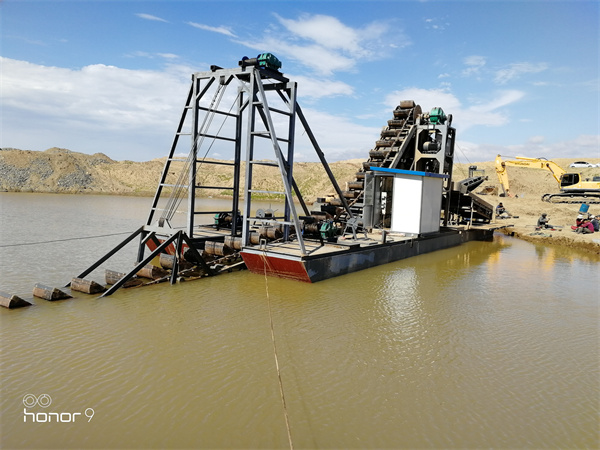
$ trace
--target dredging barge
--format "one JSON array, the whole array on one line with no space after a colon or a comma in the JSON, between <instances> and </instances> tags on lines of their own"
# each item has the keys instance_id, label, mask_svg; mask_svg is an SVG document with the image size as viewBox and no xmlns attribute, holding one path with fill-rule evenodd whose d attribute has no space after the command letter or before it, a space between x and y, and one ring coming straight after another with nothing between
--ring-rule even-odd
<instances>
[{"instance_id":1,"label":"dredging barge","mask_svg":"<svg viewBox=\"0 0 600 450\"><path fill-rule=\"evenodd\" d=\"M461 244L470 240L492 240L493 206L471 192L487 178L474 176L458 182L451 182L456 131L451 125L453 118L438 107L424 113L413 100L400 101L362 166L342 190L335 178L296 98L298 85L280 73L281 62L271 54L266 53L250 59L244 57L234 69L211 66L210 71L194 73L182 114L145 224L73 280L71 287L92 285L84 279L130 242L139 237L136 263L129 273L106 272L106 287L102 296L110 295L120 288L135 285L140 276L173 283L188 277L196 278L225 272L244 265L252 272L308 282L314 282ZM318 198L309 207L294 178L294 154L298 120L331 183L331 193ZM219 194L230 193L232 202L227 210L210 210L210 192ZM266 197L282 199L284 206L279 215L270 209L255 209L253 203ZM205 183L214 165L224 166L230 173L220 185ZM254 182L256 172L278 182L278 190L266 190ZM153 271L159 259L167 261L166 271L144 276L143 271ZM219 159L208 158L211 150Z\"/></svg>"}]
</instances>

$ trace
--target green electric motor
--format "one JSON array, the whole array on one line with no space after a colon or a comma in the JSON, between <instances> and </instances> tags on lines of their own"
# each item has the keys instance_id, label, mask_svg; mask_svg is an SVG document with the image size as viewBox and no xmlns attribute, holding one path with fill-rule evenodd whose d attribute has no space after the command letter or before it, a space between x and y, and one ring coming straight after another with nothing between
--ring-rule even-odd
<instances>
[{"instance_id":1,"label":"green electric motor","mask_svg":"<svg viewBox=\"0 0 600 450\"><path fill-rule=\"evenodd\" d=\"M436 124L434 123L444 124L447 118L447 117L441 107L434 107L431 111L429 115L430 119L430 122Z\"/></svg>"}]
</instances>

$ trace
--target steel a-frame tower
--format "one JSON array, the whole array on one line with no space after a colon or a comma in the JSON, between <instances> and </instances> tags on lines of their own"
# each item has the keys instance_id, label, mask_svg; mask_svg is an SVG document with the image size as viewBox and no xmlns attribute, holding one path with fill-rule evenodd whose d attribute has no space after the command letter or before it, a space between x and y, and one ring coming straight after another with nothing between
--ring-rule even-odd
<instances>
[{"instance_id":1,"label":"steel a-frame tower","mask_svg":"<svg viewBox=\"0 0 600 450\"><path fill-rule=\"evenodd\" d=\"M250 226L256 222L277 220L284 226L283 240L290 239L291 230L301 230L301 219L294 200L298 202L304 215L311 215L293 178L296 119L300 121L336 191L350 215L349 208L296 99L297 83L291 81L278 71L240 61L238 68L226 69L212 66L210 71L194 73L184 109L156 191L144 231L165 235L170 235L178 229L184 229L191 242L214 239L206 229L197 226L196 216L203 214L229 214L231 218L231 236L241 236L243 246L249 245ZM282 216L264 218L252 216L252 197L277 194L285 199L285 207ZM205 185L198 180L199 167L204 164L231 166L233 184L225 186ZM232 191L231 208L227 211L210 211L199 207L198 192L200 190ZM254 172L258 166L270 166L280 173L282 190L276 192L257 189L253 184ZM183 197L187 197L186 224L173 224L175 212L179 212ZM217 160L207 158L209 151L216 147L220 156L228 152L229 156L221 157ZM296 232L295 237L303 255L305 250L302 232ZM179 177L173 177L175 163L180 165ZM190 137L186 147L183 136ZM188 154L187 158L181 158L180 154Z\"/></svg>"},{"instance_id":2,"label":"steel a-frame tower","mask_svg":"<svg viewBox=\"0 0 600 450\"><path fill-rule=\"evenodd\" d=\"M192 81L170 150L163 169L146 223L78 276L82 279L139 236L136 265L102 295L110 295L122 286L160 253L169 253L175 257L170 282L175 284L184 245L192 258L208 275L214 272L201 255L207 241L223 241L227 235L213 227L195 223L198 215L227 216L231 223L229 235L241 240L242 247L252 246L249 228L257 222L269 222L275 220L284 227L282 240L295 240L302 255L306 254L299 214L294 200L299 203L304 215L311 215L293 178L293 171L296 119L299 119L349 217L353 216L296 99L297 83L292 82L277 70L252 64L251 61L240 61L238 68L227 69L211 66L211 71L192 74ZM252 217L252 195L277 194L284 197L285 206L282 217ZM261 166L271 166L280 178L282 189L278 192L260 190L253 186L254 171ZM231 168L231 183L226 185L205 185L199 176L201 165L219 165ZM227 210L214 211L206 208L198 194L200 190L208 191L231 192L231 204ZM213 149L219 159L207 157ZM145 255L146 246L151 249L150 255Z\"/></svg>"}]
</instances>

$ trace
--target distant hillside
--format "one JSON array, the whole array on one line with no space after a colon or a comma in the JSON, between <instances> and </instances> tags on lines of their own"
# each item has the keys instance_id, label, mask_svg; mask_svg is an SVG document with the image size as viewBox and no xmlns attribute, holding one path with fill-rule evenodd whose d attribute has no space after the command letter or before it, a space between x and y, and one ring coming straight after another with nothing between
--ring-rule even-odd
<instances>
[{"instance_id":1,"label":"distant hillside","mask_svg":"<svg viewBox=\"0 0 600 450\"><path fill-rule=\"evenodd\" d=\"M101 153L90 155L59 148L51 148L43 152L5 148L0 151L0 190L18 192L81 193L153 196L164 166L165 158L151 160L146 162L116 161ZM334 191L320 163L294 163L294 177L304 197L309 201ZM535 196L558 190L556 183L549 172L527 169L509 168L512 192ZM205 163L200 169L197 184L205 186L232 187L233 183L232 167ZM257 166L254 173L253 187L257 190L282 192L283 188L277 167ZM346 189L346 182L354 180L354 176L361 166L362 160L357 159L330 163L331 169L342 189ZM476 163L489 177L488 185L499 187L492 162ZM183 162L174 162L166 182L174 184L183 166ZM454 168L454 179L458 180L468 177L468 164L456 164ZM223 196L232 195L230 190L206 189L200 195ZM556 159L559 165L566 167L574 159ZM577 169L585 173L600 172L600 169ZM589 160L597 164L600 159Z\"/></svg>"},{"instance_id":2,"label":"distant hillside","mask_svg":"<svg viewBox=\"0 0 600 450\"><path fill-rule=\"evenodd\" d=\"M166 157L146 162L116 161L101 153L90 155L59 148L51 148L43 152L5 148L0 151L0 190L15 192L78 193L153 196L162 173ZM333 191L325 172L319 163L295 163L294 168L295 178L303 194L308 198ZM200 169L198 175L198 185L228 187L233 186L233 171L231 167L211 164L205 164ZM254 188L258 190L283 191L281 180L277 168L258 166L254 173ZM331 169L340 184L353 178L360 165L360 160L331 163ZM183 162L173 162L166 182L174 184L183 166ZM208 189L200 194L216 196L230 196L232 191Z\"/></svg>"}]
</instances>

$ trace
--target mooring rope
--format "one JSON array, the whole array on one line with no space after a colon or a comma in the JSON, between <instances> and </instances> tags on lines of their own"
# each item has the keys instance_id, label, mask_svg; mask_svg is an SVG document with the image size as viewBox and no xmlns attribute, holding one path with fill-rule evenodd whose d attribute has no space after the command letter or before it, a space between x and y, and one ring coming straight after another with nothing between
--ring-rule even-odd
<instances>
[{"instance_id":1,"label":"mooring rope","mask_svg":"<svg viewBox=\"0 0 600 450\"><path fill-rule=\"evenodd\" d=\"M264 252L262 256L264 268L265 283L267 300L268 305L271 335L273 347L275 363L278 377L280 393L282 402L284 415L288 438L290 449L293 450L293 444L286 403L284 393L281 374L278 359L277 349L276 345L271 305L268 287L267 266L267 262Z\"/></svg>"},{"instance_id":2,"label":"mooring rope","mask_svg":"<svg viewBox=\"0 0 600 450\"><path fill-rule=\"evenodd\" d=\"M13 247L17 247L22 246L43 244L61 242L76 240L90 239L114 236L128 234L132 234L134 231L127 231L129 232L124 232L93 236L75 237L70 238L58 239L46 241L30 242L26 243L12 244L0 245L0 248Z\"/></svg>"}]
</instances>

